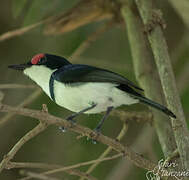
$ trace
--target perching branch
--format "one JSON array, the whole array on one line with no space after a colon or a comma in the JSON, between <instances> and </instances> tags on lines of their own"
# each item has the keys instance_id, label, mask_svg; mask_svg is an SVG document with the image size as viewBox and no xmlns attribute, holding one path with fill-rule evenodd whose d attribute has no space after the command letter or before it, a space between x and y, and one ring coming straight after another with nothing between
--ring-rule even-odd
<instances>
[{"instance_id":1,"label":"perching branch","mask_svg":"<svg viewBox=\"0 0 189 180\"><path fill-rule=\"evenodd\" d=\"M0 164L0 172L4 169L2 168L6 168L10 169L10 160L13 159L13 158L20 148L28 141L32 138L36 136L38 134L43 131L50 125L49 123L44 121L40 121L40 123L19 140L9 152L7 155L5 155L1 163ZM86 177L88 179L92 180L96 180L96 179L84 173L79 171L71 170L67 169L69 170L64 170L68 173L72 175L76 175L82 177ZM41 111L43 114L44 115L48 113L48 109L47 109L46 105L43 105L42 111ZM18 168L18 163L17 166Z\"/></svg>"},{"instance_id":2,"label":"perching branch","mask_svg":"<svg viewBox=\"0 0 189 180\"><path fill-rule=\"evenodd\" d=\"M37 110L33 110L25 108L21 108L13 107L3 104L2 104L0 108L1 113L2 112L11 112L25 116L31 117L37 119L39 119L46 124L44 125L47 126L54 124L54 125L63 126L68 129L75 132L86 136L109 146L116 151L123 154L124 155L129 159L137 166L145 169L152 170L153 170L156 165L138 154L132 151L129 147L125 147L121 144L115 140L101 134L99 134L94 131L90 129L77 124L74 124L74 125L70 122L60 118L51 115ZM8 158L6 155L5 157L1 163L0 168L2 170L6 167L7 163L13 158L15 154L21 147L25 142L25 137L28 141L32 136L30 131L28 139L25 135L12 149L8 154ZM43 130L45 129L41 126L40 129L38 124L39 132L35 133L36 134L37 134ZM42 125L41 123L40 126Z\"/></svg>"},{"instance_id":3,"label":"perching branch","mask_svg":"<svg viewBox=\"0 0 189 180\"><path fill-rule=\"evenodd\" d=\"M144 1L139 0L135 0L136 3L144 24L145 24L147 32L147 36L150 43L155 60L163 89L169 109L173 111L177 117L176 119L171 119L173 131L175 136L175 138L182 163L184 169L189 169L189 134L182 107L177 90L175 79L173 72L169 55L166 42L162 31L162 27L164 26L160 12L154 9L154 5L152 0Z\"/></svg>"}]
</instances>

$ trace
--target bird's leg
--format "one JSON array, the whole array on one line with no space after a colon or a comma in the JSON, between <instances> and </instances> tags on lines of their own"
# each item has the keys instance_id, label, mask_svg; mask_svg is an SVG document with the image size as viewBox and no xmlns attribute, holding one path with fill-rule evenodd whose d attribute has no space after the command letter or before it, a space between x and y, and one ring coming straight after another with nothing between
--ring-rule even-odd
<instances>
[{"instance_id":1,"label":"bird's leg","mask_svg":"<svg viewBox=\"0 0 189 180\"><path fill-rule=\"evenodd\" d=\"M94 104L94 102L91 106L84 109L76 113L74 113L65 119L69 121L72 120L77 116L92 109L98 104Z\"/></svg>"},{"instance_id":2,"label":"bird's leg","mask_svg":"<svg viewBox=\"0 0 189 180\"><path fill-rule=\"evenodd\" d=\"M111 107L108 107L106 112L102 119L100 121L97 126L94 130L98 133L102 132L101 131L102 126L105 120L106 120L113 108L113 106L109 106ZM96 144L97 142L97 141L92 139L93 144Z\"/></svg>"},{"instance_id":3,"label":"bird's leg","mask_svg":"<svg viewBox=\"0 0 189 180\"><path fill-rule=\"evenodd\" d=\"M71 121L72 123L76 123L75 122L73 119L77 116L92 109L98 104L92 103L91 106L84 109L76 113L74 113L66 118L66 120ZM63 127L59 127L59 129L63 132L65 132L67 130Z\"/></svg>"},{"instance_id":4,"label":"bird's leg","mask_svg":"<svg viewBox=\"0 0 189 180\"><path fill-rule=\"evenodd\" d=\"M113 106L109 106L111 107L108 107L106 112L102 119L100 121L97 126L94 130L98 132L100 132L103 124L105 120L106 120L113 108Z\"/></svg>"}]
</instances>

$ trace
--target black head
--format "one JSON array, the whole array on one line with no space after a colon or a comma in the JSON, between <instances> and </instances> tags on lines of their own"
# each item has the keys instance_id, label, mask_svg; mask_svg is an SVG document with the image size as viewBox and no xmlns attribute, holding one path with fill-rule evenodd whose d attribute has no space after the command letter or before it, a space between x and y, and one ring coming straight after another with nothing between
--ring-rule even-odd
<instances>
[{"instance_id":1,"label":"black head","mask_svg":"<svg viewBox=\"0 0 189 180\"><path fill-rule=\"evenodd\" d=\"M26 68L33 66L33 65L38 66L43 65L53 70L54 69L58 69L66 65L71 64L71 63L64 58L59 56L49 54L45 54L41 53L42 54L38 54L33 57L29 62L25 64L13 65L7 66L10 68L18 70L24 70Z\"/></svg>"}]
</instances>

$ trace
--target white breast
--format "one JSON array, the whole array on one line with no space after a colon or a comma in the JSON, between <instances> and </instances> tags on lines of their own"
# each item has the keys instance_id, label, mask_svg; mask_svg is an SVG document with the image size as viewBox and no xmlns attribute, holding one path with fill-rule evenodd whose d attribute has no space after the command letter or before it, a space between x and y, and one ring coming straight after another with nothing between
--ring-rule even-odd
<instances>
[{"instance_id":1,"label":"white breast","mask_svg":"<svg viewBox=\"0 0 189 180\"><path fill-rule=\"evenodd\" d=\"M52 69L47 68L44 66L36 66L35 65L31 66L31 67L24 70L24 74L28 76L34 81L44 90L46 94L50 97L49 86L49 82L51 75L56 69L54 70L50 70Z\"/></svg>"}]
</instances>

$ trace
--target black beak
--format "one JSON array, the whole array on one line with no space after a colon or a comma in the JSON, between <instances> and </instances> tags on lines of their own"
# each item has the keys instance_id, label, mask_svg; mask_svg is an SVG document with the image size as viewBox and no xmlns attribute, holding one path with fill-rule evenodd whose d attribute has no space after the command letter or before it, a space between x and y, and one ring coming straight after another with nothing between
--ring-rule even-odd
<instances>
[{"instance_id":1,"label":"black beak","mask_svg":"<svg viewBox=\"0 0 189 180\"><path fill-rule=\"evenodd\" d=\"M28 63L26 64L12 65L10 65L7 67L13 69L18 70L22 70L23 72L24 69L32 66L32 64Z\"/></svg>"}]
</instances>

